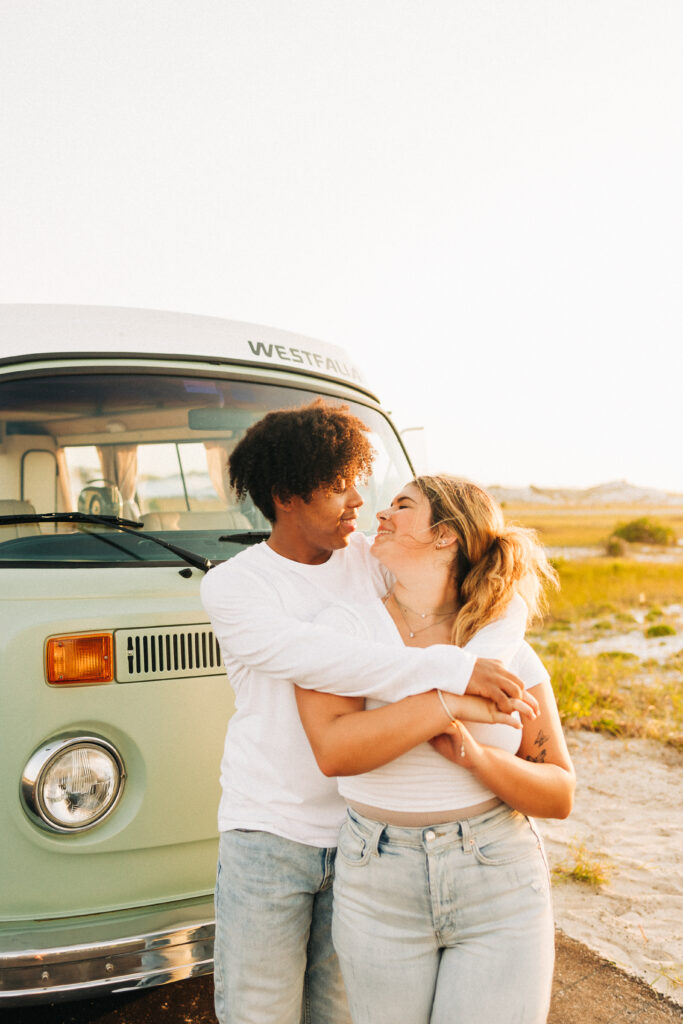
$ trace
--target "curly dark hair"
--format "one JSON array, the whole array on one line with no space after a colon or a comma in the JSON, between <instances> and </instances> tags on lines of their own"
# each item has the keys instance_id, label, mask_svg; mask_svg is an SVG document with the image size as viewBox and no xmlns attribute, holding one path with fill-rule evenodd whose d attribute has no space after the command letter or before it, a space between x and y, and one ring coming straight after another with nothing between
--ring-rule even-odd
<instances>
[{"instance_id":1,"label":"curly dark hair","mask_svg":"<svg viewBox=\"0 0 683 1024\"><path fill-rule=\"evenodd\" d=\"M256 506L270 522L276 522L273 494L284 500L297 496L308 502L316 488L335 485L339 480L366 479L370 474L375 453L366 435L369 428L344 405L334 406L320 399L298 408L273 411L251 426L232 452L229 460L230 482L240 500L248 494Z\"/></svg>"}]
</instances>

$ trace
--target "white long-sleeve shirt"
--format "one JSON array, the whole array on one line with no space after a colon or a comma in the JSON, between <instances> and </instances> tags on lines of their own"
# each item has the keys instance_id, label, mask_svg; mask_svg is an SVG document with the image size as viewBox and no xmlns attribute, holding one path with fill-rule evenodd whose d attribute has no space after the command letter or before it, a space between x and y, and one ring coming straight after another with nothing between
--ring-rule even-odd
<instances>
[{"instance_id":1,"label":"white long-sleeve shirt","mask_svg":"<svg viewBox=\"0 0 683 1024\"><path fill-rule=\"evenodd\" d=\"M453 693L464 693L479 650L467 651L443 644L420 650L371 642L312 622L324 608L341 602L359 606L386 592L387 581L364 536L354 534L348 547L333 552L328 562L312 566L281 557L265 543L248 549L209 572L202 581L201 597L218 638L237 706L229 723L221 766L222 794L217 822L221 831L239 828L264 830L311 846L334 846L345 809L334 779L324 777L317 766L298 715L293 684L343 695L363 696L392 701L439 686ZM500 621L485 655L506 660L522 636L527 612L520 599Z\"/></svg>"}]
</instances>

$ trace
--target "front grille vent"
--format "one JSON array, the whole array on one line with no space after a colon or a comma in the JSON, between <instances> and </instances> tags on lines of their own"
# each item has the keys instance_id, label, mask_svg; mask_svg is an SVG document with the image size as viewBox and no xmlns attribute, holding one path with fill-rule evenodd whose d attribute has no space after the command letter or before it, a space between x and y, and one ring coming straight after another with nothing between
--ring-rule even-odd
<instances>
[{"instance_id":1,"label":"front grille vent","mask_svg":"<svg viewBox=\"0 0 683 1024\"><path fill-rule=\"evenodd\" d=\"M150 680L192 677L221 674L225 671L218 643L210 625L192 625L115 631L116 677L118 682L133 682Z\"/></svg>"}]
</instances>

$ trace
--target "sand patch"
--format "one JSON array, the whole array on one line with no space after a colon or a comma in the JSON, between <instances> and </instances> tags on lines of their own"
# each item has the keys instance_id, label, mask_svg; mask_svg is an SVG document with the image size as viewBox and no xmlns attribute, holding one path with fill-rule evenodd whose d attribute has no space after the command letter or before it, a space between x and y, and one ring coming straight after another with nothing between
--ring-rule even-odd
<instances>
[{"instance_id":1,"label":"sand patch","mask_svg":"<svg viewBox=\"0 0 683 1024\"><path fill-rule=\"evenodd\" d=\"M608 611L598 617L586 618L573 622L564 622L535 632L539 641L544 644L565 640L572 644L580 654L592 656L608 652L626 654L645 662L664 664L668 661L683 656L683 604L667 604L654 615L647 607L637 607L626 613ZM656 635L657 628L662 625L673 631L667 635ZM654 630L655 635L648 635Z\"/></svg>"},{"instance_id":2,"label":"sand patch","mask_svg":"<svg viewBox=\"0 0 683 1024\"><path fill-rule=\"evenodd\" d=\"M572 639L577 645L577 649L584 654L596 654L607 651L616 651L632 654L642 660L650 659L657 662L664 662L671 658L683 653L683 607L679 604L673 604L663 607L660 618L648 619L646 608L636 608L630 613L634 621L627 626L614 615L608 615L599 620L585 620L578 624ZM676 631L672 634L664 636L647 636L648 628L656 627L661 623L665 623Z\"/></svg>"},{"instance_id":3,"label":"sand patch","mask_svg":"<svg viewBox=\"0 0 683 1024\"><path fill-rule=\"evenodd\" d=\"M591 733L568 733L568 742L577 773L577 791L574 811L566 821L539 820L552 866L567 859L572 846L583 843L591 857L609 869L609 883L597 889L572 881L553 885L556 923L568 934L683 1005L683 755L655 742L637 739L622 740Z\"/></svg>"}]
</instances>

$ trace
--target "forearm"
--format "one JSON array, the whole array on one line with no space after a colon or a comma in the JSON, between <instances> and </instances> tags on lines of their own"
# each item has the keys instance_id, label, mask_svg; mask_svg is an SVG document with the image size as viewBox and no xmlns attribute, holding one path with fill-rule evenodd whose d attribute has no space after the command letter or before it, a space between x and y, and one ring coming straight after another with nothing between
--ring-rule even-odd
<instances>
[{"instance_id":1,"label":"forearm","mask_svg":"<svg viewBox=\"0 0 683 1024\"><path fill-rule=\"evenodd\" d=\"M556 764L529 761L494 747L481 746L470 770L488 788L505 803L524 814L549 818L566 818L572 810L575 783L573 767L566 768Z\"/></svg>"},{"instance_id":2,"label":"forearm","mask_svg":"<svg viewBox=\"0 0 683 1024\"><path fill-rule=\"evenodd\" d=\"M296 697L301 720L319 765L324 774L331 776L360 774L385 764L427 740L446 733L454 735L455 717L474 722L516 724L512 716L499 712L491 702L477 697L440 694L434 690L371 710L365 710L363 700L297 688Z\"/></svg>"},{"instance_id":3,"label":"forearm","mask_svg":"<svg viewBox=\"0 0 683 1024\"><path fill-rule=\"evenodd\" d=\"M404 648L387 644L371 643L360 637L342 634L320 625L289 620L286 625L272 624L270 630L231 631L225 639L225 647L233 657L252 668L272 677L295 683L303 688L350 696L372 697L381 700L393 701L431 689L437 684L454 693L464 693L474 664L474 658L457 648L443 645L423 650Z\"/></svg>"},{"instance_id":4,"label":"forearm","mask_svg":"<svg viewBox=\"0 0 683 1024\"><path fill-rule=\"evenodd\" d=\"M321 771L328 776L353 775L369 771L391 761L444 730L448 721L445 711L435 691L412 696L380 708L332 715L326 714L328 695L308 693L300 690L297 695L302 721ZM456 703L459 698L451 697L449 701Z\"/></svg>"}]
</instances>

